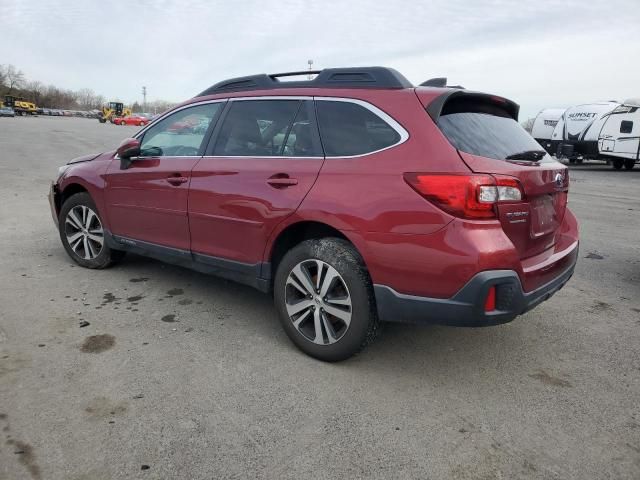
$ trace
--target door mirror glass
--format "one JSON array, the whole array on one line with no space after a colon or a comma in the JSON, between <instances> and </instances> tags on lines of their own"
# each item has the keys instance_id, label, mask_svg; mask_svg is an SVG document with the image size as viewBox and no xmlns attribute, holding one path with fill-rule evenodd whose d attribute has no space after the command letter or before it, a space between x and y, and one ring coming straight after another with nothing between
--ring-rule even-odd
<instances>
[{"instance_id":1,"label":"door mirror glass","mask_svg":"<svg viewBox=\"0 0 640 480\"><path fill-rule=\"evenodd\" d=\"M140 154L140 144L139 140L132 138L128 138L123 141L118 148L117 151L118 156L122 159L127 159L127 160Z\"/></svg>"}]
</instances>

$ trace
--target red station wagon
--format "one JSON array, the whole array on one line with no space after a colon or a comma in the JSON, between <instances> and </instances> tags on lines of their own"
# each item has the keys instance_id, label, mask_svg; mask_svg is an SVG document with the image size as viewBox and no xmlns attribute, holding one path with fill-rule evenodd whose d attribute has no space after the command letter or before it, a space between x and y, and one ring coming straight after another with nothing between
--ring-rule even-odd
<instances>
[{"instance_id":1,"label":"red station wagon","mask_svg":"<svg viewBox=\"0 0 640 480\"><path fill-rule=\"evenodd\" d=\"M517 122L519 106L500 96L446 87L440 78L417 87L392 68L327 68L308 81L284 80L289 74L248 76L220 82L153 121L116 150L75 159L60 169L49 196L64 248L75 262L87 268L105 268L129 251L238 281L272 294L285 332L302 351L324 361L341 361L362 349L375 337L379 321L408 322L476 327L506 323L550 297L571 278L578 255L578 224L567 205L569 179L567 167L551 158ZM195 128L174 129L186 121Z\"/></svg>"}]
</instances>

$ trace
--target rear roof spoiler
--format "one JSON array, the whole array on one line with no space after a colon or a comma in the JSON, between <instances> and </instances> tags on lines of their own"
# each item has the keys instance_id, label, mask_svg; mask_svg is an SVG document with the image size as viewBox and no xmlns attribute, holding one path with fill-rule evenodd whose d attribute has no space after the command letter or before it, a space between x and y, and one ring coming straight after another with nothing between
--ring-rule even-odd
<instances>
[{"instance_id":1,"label":"rear roof spoiler","mask_svg":"<svg viewBox=\"0 0 640 480\"><path fill-rule=\"evenodd\" d=\"M518 121L519 110L520 106L516 103L503 97L484 93L469 91L452 89L443 93L432 101L426 107L426 111L436 123L448 101L464 97L470 100L476 100L497 105L506 111L514 120Z\"/></svg>"}]
</instances>

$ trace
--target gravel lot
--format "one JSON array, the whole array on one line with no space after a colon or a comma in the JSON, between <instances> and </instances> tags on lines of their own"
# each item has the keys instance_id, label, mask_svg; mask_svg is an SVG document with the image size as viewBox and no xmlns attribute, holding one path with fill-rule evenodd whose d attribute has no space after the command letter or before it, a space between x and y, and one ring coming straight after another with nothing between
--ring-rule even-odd
<instances>
[{"instance_id":1,"label":"gravel lot","mask_svg":"<svg viewBox=\"0 0 640 480\"><path fill-rule=\"evenodd\" d=\"M0 246L0 479L61 479L376 478L491 479L495 478L640 479L640 171L616 172L605 166L587 165L572 169L571 206L581 222L581 254L574 278L554 298L510 324L481 330L386 324L378 341L360 356L340 364L323 364L297 351L281 331L270 298L246 287L135 256L104 272L80 269L67 257L52 223L45 191L58 166L77 155L109 149L137 130L85 119L40 117L0 119Z\"/></svg>"}]
</instances>

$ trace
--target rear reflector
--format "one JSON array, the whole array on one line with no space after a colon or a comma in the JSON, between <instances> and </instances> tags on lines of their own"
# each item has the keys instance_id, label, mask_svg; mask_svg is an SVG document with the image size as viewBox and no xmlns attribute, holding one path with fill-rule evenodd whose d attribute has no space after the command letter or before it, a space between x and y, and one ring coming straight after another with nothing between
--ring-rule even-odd
<instances>
[{"instance_id":1,"label":"rear reflector","mask_svg":"<svg viewBox=\"0 0 640 480\"><path fill-rule=\"evenodd\" d=\"M485 219L496 218L496 205L501 202L514 202L521 201L523 197L523 191L518 181L511 177L484 175L464 175L436 174L405 173L404 177L406 182L423 197L449 213L459 217L473 219Z\"/></svg>"},{"instance_id":2,"label":"rear reflector","mask_svg":"<svg viewBox=\"0 0 640 480\"><path fill-rule=\"evenodd\" d=\"M487 294L487 295L484 308L485 312L490 312L496 310L496 288L495 286L491 286Z\"/></svg>"}]
</instances>

